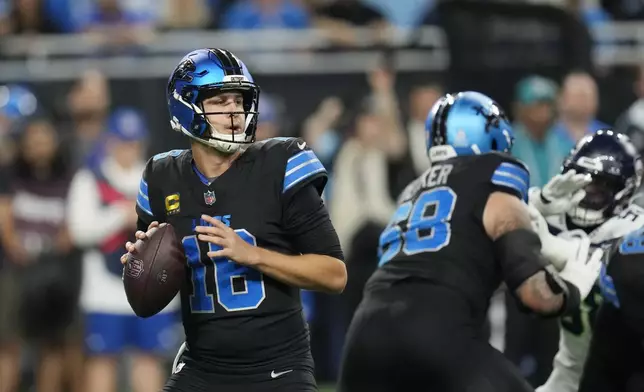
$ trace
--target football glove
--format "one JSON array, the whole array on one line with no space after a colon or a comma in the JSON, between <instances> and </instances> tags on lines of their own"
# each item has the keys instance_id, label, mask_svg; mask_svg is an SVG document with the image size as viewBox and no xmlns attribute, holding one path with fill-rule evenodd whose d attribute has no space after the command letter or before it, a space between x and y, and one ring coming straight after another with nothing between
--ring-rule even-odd
<instances>
[{"instance_id":1,"label":"football glove","mask_svg":"<svg viewBox=\"0 0 644 392\"><path fill-rule=\"evenodd\" d=\"M561 271L565 266L566 262L570 258L572 253L570 244L566 241L551 234L549 230L548 225L545 219L537 209L533 205L529 205L529 211L533 229L539 237L541 242L541 254L554 266L557 271Z\"/></svg>"},{"instance_id":2,"label":"football glove","mask_svg":"<svg viewBox=\"0 0 644 392\"><path fill-rule=\"evenodd\" d=\"M563 269L559 274L561 278L576 286L579 291L582 302L590 293L599 276L602 264L603 250L599 248L593 250L590 246L590 242L586 235L585 238L578 241L578 245L575 252L572 252Z\"/></svg>"},{"instance_id":3,"label":"football glove","mask_svg":"<svg viewBox=\"0 0 644 392\"><path fill-rule=\"evenodd\" d=\"M529 193L529 203L535 206L543 216L547 216L556 215L567 212L574 207L585 197L586 193L583 188L593 180L590 174L577 174L574 170L570 170L562 174L555 175L542 189L535 187L530 188Z\"/></svg>"}]
</instances>

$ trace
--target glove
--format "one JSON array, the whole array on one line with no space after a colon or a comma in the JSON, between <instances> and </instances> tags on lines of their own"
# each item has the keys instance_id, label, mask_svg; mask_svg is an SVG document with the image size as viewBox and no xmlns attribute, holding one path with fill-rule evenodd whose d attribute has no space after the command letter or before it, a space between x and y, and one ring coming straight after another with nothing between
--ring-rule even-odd
<instances>
[{"instance_id":1,"label":"glove","mask_svg":"<svg viewBox=\"0 0 644 392\"><path fill-rule=\"evenodd\" d=\"M547 222L541 213L533 205L529 205L528 208L533 229L539 237L541 242L541 254L554 266L557 271L563 270L567 262L576 252L577 244L574 244L565 239L552 235L549 230Z\"/></svg>"},{"instance_id":2,"label":"glove","mask_svg":"<svg viewBox=\"0 0 644 392\"><path fill-rule=\"evenodd\" d=\"M580 241L576 250L567 261L564 268L559 274L561 278L574 285L578 288L582 302L590 293L599 276L602 264L603 251L598 248L593 251L590 247L590 242L586 236L585 241Z\"/></svg>"},{"instance_id":3,"label":"glove","mask_svg":"<svg viewBox=\"0 0 644 392\"><path fill-rule=\"evenodd\" d=\"M565 173L554 176L541 190L537 187L530 188L529 193L529 203L535 206L543 216L547 216L556 215L567 212L574 207L585 197L586 193L583 188L593 180L590 174L577 174L574 170L570 170Z\"/></svg>"}]
</instances>

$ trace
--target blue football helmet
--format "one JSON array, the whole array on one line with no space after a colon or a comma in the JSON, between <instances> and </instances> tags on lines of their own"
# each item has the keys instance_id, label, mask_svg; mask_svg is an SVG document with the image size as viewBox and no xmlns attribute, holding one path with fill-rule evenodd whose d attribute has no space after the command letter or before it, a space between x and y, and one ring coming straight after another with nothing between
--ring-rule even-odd
<instances>
[{"instance_id":1,"label":"blue football helmet","mask_svg":"<svg viewBox=\"0 0 644 392\"><path fill-rule=\"evenodd\" d=\"M183 58L170 77L167 86L167 102L170 115L172 128L202 143L215 148L223 153L232 153L255 141L260 88L255 84L251 75L243 62L230 52L222 49L200 49L189 53ZM203 100L223 92L232 90L241 92L243 99L243 112L221 112L205 113L202 104ZM214 128L207 118L209 114L220 114L231 115L240 114L245 114L244 133L236 134L223 133Z\"/></svg>"},{"instance_id":2,"label":"blue football helmet","mask_svg":"<svg viewBox=\"0 0 644 392\"><path fill-rule=\"evenodd\" d=\"M514 138L511 126L501 107L492 99L478 92L468 91L455 94L446 94L438 100L431 110L426 121L426 133L428 154L430 161L442 160L456 156L484 154L495 151L510 153L513 144Z\"/></svg>"},{"instance_id":3,"label":"blue football helmet","mask_svg":"<svg viewBox=\"0 0 644 392\"><path fill-rule=\"evenodd\" d=\"M610 130L598 130L594 134L586 136L580 140L567 158L563 161L562 172L574 170L578 173L586 173L592 175L592 182L585 187L586 194L577 207L568 212L568 216L573 224L580 227L590 227L599 225L612 216L620 212L628 203L634 192L640 185L643 168L638 152L627 136Z\"/></svg>"}]
</instances>

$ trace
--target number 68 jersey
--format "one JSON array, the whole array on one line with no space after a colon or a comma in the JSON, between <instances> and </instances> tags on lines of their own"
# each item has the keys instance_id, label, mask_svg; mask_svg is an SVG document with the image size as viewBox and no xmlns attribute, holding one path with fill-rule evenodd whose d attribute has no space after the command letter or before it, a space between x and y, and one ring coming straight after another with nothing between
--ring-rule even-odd
<instances>
[{"instance_id":1,"label":"number 68 jersey","mask_svg":"<svg viewBox=\"0 0 644 392\"><path fill-rule=\"evenodd\" d=\"M309 191L325 215L326 211L320 199L327 177L324 167L302 140L280 138L254 143L235 160L227 171L213 181L207 179L194 167L191 150L175 150L154 156L148 163L142 179L137 205L141 226L155 220L172 224L181 239L187 261L187 277L181 289L182 313L189 358L198 362L198 366L215 373L233 374L272 365L277 361L286 366L310 357L308 329L303 317L299 289L284 284L252 268L240 265L226 258L208 258L207 251L219 249L215 245L197 240L195 226L207 224L201 220L202 213L212 216L234 229L239 236L250 244L284 254L319 253L298 245L297 236L307 225L313 227L317 211L291 211L290 204L297 193L299 199Z\"/></svg>"},{"instance_id":2,"label":"number 68 jersey","mask_svg":"<svg viewBox=\"0 0 644 392\"><path fill-rule=\"evenodd\" d=\"M489 153L480 155L457 157L434 163L426 172L408 186L401 195L397 210L380 238L380 267L367 284L367 290L380 284L409 278L425 280L429 283L452 289L470 303L478 322L484 322L490 297L506 276L495 260L493 242L488 236L483 225L483 214L489 195L494 192L505 192L526 201L529 184L529 172L522 163L508 155L500 153Z\"/></svg>"}]
</instances>

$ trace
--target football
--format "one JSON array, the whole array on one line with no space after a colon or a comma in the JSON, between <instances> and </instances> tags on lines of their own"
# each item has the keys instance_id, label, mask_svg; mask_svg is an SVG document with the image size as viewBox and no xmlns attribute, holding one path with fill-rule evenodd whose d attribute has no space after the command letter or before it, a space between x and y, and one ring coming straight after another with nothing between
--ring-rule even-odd
<instances>
[{"instance_id":1,"label":"football","mask_svg":"<svg viewBox=\"0 0 644 392\"><path fill-rule=\"evenodd\" d=\"M123 270L123 282L128 301L137 316L142 317L149 317L158 313L168 305L178 293L185 278L186 261L182 246L179 242L173 228L170 224L162 224L158 227L150 230L148 237L145 241L139 240L135 243L135 251L129 255Z\"/></svg>"}]
</instances>

